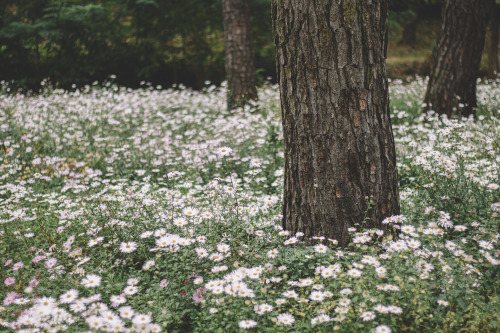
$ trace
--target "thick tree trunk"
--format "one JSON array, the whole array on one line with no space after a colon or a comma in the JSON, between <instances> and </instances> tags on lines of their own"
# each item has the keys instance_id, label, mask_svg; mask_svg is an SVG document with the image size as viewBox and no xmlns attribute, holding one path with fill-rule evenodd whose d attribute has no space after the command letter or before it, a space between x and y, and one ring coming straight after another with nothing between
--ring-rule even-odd
<instances>
[{"instance_id":1,"label":"thick tree trunk","mask_svg":"<svg viewBox=\"0 0 500 333\"><path fill-rule=\"evenodd\" d=\"M498 52L499 34L500 6L497 4L495 4L494 9L491 13L490 24L490 40L488 52L488 74L489 78L496 78L499 70L498 61Z\"/></svg>"},{"instance_id":2,"label":"thick tree trunk","mask_svg":"<svg viewBox=\"0 0 500 333\"><path fill-rule=\"evenodd\" d=\"M484 45L486 27L494 0L446 0L442 13L442 27L433 54L433 65L424 101L428 104L427 110L431 109L440 114L445 114L450 117L455 113L466 117L473 114L477 105L476 94L476 82L479 72L481 56Z\"/></svg>"},{"instance_id":3,"label":"thick tree trunk","mask_svg":"<svg viewBox=\"0 0 500 333\"><path fill-rule=\"evenodd\" d=\"M364 227L382 227L381 222L385 217L399 213L399 203L395 151L389 111L388 86L385 69L387 34L387 4L385 0L360 1L354 0L329 1L303 0L285 1L273 0L272 9L274 37L277 56L277 69L280 86L285 156L285 179L283 217L283 227L293 233L300 231L307 237L322 235L339 241L340 246L344 246L349 242L348 228L361 224L366 212L368 219Z\"/></svg>"},{"instance_id":4,"label":"thick tree trunk","mask_svg":"<svg viewBox=\"0 0 500 333\"><path fill-rule=\"evenodd\" d=\"M244 105L249 100L253 100L257 99L256 83L256 74L254 62L254 55L252 34L248 3L247 0L222 0L225 50L225 62L226 77L228 84L228 105L230 109Z\"/></svg>"}]
</instances>

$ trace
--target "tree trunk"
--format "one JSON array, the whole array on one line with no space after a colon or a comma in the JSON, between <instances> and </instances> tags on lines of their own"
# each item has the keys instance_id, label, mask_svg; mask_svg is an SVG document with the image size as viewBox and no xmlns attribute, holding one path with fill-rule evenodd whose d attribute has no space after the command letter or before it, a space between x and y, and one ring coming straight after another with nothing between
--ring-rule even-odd
<instances>
[{"instance_id":1,"label":"tree trunk","mask_svg":"<svg viewBox=\"0 0 500 333\"><path fill-rule=\"evenodd\" d=\"M424 100L428 105L426 110L433 110L440 114L445 114L450 117L455 113L467 117L473 114L477 105L476 94L476 81L478 76L482 52L484 45L486 27L491 10L495 0L446 0L442 13L442 24L440 34L433 52L433 66Z\"/></svg>"},{"instance_id":2,"label":"tree trunk","mask_svg":"<svg viewBox=\"0 0 500 333\"><path fill-rule=\"evenodd\" d=\"M257 99L256 83L256 74L254 62L254 55L252 34L248 3L247 0L222 0L225 50L225 62L226 77L228 84L228 107L231 109L242 106L249 100L253 100Z\"/></svg>"},{"instance_id":3,"label":"tree trunk","mask_svg":"<svg viewBox=\"0 0 500 333\"><path fill-rule=\"evenodd\" d=\"M383 0L364 1L360 0L323 1L303 0L285 1L273 0L272 11L274 38L277 56L277 69L280 87L285 156L285 173L283 219L283 227L293 233L300 231L307 237L322 235L337 240L342 247L349 243L348 227L360 227L366 213L368 219L364 227L382 228L381 222L385 217L399 213L398 186L394 142L390 120L388 90L385 65L387 38L387 2Z\"/></svg>"},{"instance_id":4,"label":"tree trunk","mask_svg":"<svg viewBox=\"0 0 500 333\"><path fill-rule=\"evenodd\" d=\"M398 43L398 45L402 45L411 47L412 48L415 46L416 42L416 37L418 22L418 17L416 13L414 17L403 27L402 36L401 40Z\"/></svg>"},{"instance_id":5,"label":"tree trunk","mask_svg":"<svg viewBox=\"0 0 500 333\"><path fill-rule=\"evenodd\" d=\"M488 78L496 78L499 69L498 62L498 54L499 32L499 26L500 14L499 16L500 6L495 4L493 9L491 13L490 24L490 40L488 52Z\"/></svg>"}]
</instances>

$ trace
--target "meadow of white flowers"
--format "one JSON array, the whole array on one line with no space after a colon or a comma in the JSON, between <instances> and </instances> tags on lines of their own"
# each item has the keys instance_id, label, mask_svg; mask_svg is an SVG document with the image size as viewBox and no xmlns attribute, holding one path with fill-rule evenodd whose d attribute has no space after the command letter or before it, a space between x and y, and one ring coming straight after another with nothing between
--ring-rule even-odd
<instances>
[{"instance_id":1,"label":"meadow of white flowers","mask_svg":"<svg viewBox=\"0 0 500 333\"><path fill-rule=\"evenodd\" d=\"M210 86L198 93L182 87L163 89L147 85L137 90L122 88L109 83L69 92L47 87L40 95L7 94L7 85L2 85L0 97L0 330L23 332L329 332L337 330L343 332L490 332L499 331L499 264L500 160L500 80L479 84L477 119L448 119L420 113L426 80L419 79L409 82L391 82L391 108L398 160L402 214L384 220L401 232L397 240L379 230L364 230L362 221L352 230L352 244L347 248L338 248L335 240L318 237L307 247L300 233L293 235L281 228L281 199L283 179L283 151L278 88L268 84L259 90L259 101L250 107L230 113L226 112L225 90Z\"/></svg>"}]
</instances>

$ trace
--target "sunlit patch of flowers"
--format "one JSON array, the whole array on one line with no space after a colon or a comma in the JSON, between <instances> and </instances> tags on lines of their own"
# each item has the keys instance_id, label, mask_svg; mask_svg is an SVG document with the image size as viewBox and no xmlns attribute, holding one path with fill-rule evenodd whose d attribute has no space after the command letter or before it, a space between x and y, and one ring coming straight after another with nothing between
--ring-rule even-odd
<instances>
[{"instance_id":1,"label":"sunlit patch of flowers","mask_svg":"<svg viewBox=\"0 0 500 333\"><path fill-rule=\"evenodd\" d=\"M362 228L363 221L349 229L351 245L345 249L336 248L337 240L319 236L308 241L302 233L292 234L281 227L281 196L283 180L283 150L277 87L268 85L259 90L260 100L252 107L230 113L225 111L225 91L211 86L200 92L181 89L157 90L149 86L135 91L110 85L69 92L48 89L37 96L0 94L0 252L5 254L0 264L0 326L12 330L139 332L183 331L204 332L249 330L278 332L297 331L421 332L436 327L453 332L467 327L470 331L493 330L499 301L496 277L500 253L498 242L500 135L498 92L498 81L479 86L478 119L448 119L419 113L426 81L419 79L409 83L393 82L391 87L393 122L398 154L402 214L380 221L394 232Z\"/></svg>"}]
</instances>

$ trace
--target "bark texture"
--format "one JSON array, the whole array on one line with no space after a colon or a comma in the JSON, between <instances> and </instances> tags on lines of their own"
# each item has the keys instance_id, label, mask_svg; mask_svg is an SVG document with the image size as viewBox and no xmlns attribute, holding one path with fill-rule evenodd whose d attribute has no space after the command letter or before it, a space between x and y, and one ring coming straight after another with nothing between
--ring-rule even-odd
<instances>
[{"instance_id":1,"label":"bark texture","mask_svg":"<svg viewBox=\"0 0 500 333\"><path fill-rule=\"evenodd\" d=\"M230 109L244 105L247 101L257 99L256 82L256 75L254 61L254 55L253 42L249 12L249 8L247 0L222 0L225 50L225 63L226 79L228 83L228 105Z\"/></svg>"},{"instance_id":2,"label":"bark texture","mask_svg":"<svg viewBox=\"0 0 500 333\"><path fill-rule=\"evenodd\" d=\"M478 77L481 56L484 45L486 26L495 0L446 0L442 13L442 24L440 34L433 52L433 64L424 101L428 104L427 110L432 109L439 114L467 116L474 114L477 105L476 92L476 81Z\"/></svg>"},{"instance_id":3,"label":"bark texture","mask_svg":"<svg viewBox=\"0 0 500 333\"><path fill-rule=\"evenodd\" d=\"M496 78L499 71L498 58L499 29L500 11L500 5L495 4L492 13L491 11L490 26L490 40L488 52L488 74L489 78Z\"/></svg>"},{"instance_id":4,"label":"bark texture","mask_svg":"<svg viewBox=\"0 0 500 333\"><path fill-rule=\"evenodd\" d=\"M277 55L277 69L280 87L285 156L285 173L283 219L283 227L293 233L300 231L307 237L322 235L339 241L340 246L346 246L349 240L348 228L361 224L366 212L368 219L364 227L382 227L381 222L385 217L399 213L399 202L395 150L389 112L388 86L385 67L387 35L387 4L385 0L346 0L336 1L302 0L287 1L273 0L272 7L274 38ZM373 201L369 209L368 197Z\"/></svg>"}]
</instances>

